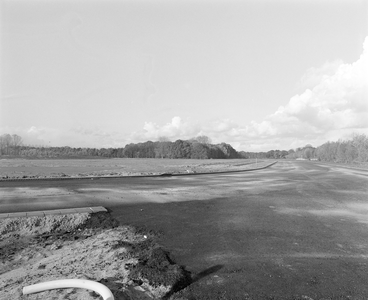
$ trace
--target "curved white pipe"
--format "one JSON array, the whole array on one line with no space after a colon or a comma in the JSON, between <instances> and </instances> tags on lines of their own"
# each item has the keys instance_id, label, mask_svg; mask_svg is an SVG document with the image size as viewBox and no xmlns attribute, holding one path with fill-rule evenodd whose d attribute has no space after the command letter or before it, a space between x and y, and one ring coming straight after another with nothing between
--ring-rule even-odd
<instances>
[{"instance_id":1,"label":"curved white pipe","mask_svg":"<svg viewBox=\"0 0 368 300\"><path fill-rule=\"evenodd\" d=\"M63 279L61 280L57 280L45 282L23 287L23 295L35 293L44 291L49 290L61 288L82 288L94 291L102 296L104 300L114 300L114 297L110 290L104 285L94 281L78 279Z\"/></svg>"}]
</instances>

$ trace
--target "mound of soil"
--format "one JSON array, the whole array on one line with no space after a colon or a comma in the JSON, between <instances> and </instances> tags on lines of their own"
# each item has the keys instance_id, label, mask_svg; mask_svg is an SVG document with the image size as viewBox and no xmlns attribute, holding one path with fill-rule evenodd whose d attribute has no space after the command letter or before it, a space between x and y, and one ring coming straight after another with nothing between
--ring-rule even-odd
<instances>
[{"instance_id":1,"label":"mound of soil","mask_svg":"<svg viewBox=\"0 0 368 300\"><path fill-rule=\"evenodd\" d=\"M0 235L3 240L7 235L16 233L23 236L28 236L51 233L69 233L73 231L85 229L99 229L112 228L118 226L118 222L103 211L99 213L80 213L64 215L49 215L42 217L36 216L32 217L10 218L0 220Z\"/></svg>"},{"instance_id":2,"label":"mound of soil","mask_svg":"<svg viewBox=\"0 0 368 300\"><path fill-rule=\"evenodd\" d=\"M60 289L22 296L22 287L46 281L61 279L85 279L99 282L109 287L117 300L128 299L152 299L167 298L177 290L190 283L190 274L172 260L169 254L156 243L156 236L154 232L149 232L129 226L122 226L106 212L93 213L86 213L23 218L12 218L0 220L0 299L100 299L99 295L91 291L80 289Z\"/></svg>"}]
</instances>

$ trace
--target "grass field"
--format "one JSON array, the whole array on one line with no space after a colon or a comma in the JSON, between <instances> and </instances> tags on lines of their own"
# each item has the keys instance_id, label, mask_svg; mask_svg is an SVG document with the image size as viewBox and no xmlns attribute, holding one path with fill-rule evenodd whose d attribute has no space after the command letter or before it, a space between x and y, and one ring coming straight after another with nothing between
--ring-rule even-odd
<instances>
[{"instance_id":1,"label":"grass field","mask_svg":"<svg viewBox=\"0 0 368 300\"><path fill-rule=\"evenodd\" d=\"M209 172L231 170L238 170L250 168L254 168L256 164L255 160L241 159L206 160L184 159L147 159L118 158L114 159L0 159L0 178L29 178L58 177L103 176L112 176L149 175L167 173L190 173ZM261 166L266 163L258 161L257 166Z\"/></svg>"}]
</instances>

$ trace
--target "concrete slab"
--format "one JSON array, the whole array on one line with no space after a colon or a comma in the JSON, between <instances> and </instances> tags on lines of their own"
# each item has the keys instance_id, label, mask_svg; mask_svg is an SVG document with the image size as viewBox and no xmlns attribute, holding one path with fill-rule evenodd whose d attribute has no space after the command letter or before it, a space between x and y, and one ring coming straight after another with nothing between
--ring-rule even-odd
<instances>
[{"instance_id":1,"label":"concrete slab","mask_svg":"<svg viewBox=\"0 0 368 300\"><path fill-rule=\"evenodd\" d=\"M34 211L32 212L28 212L26 213L26 217L38 216L43 217L45 216L45 213L42 211Z\"/></svg>"},{"instance_id":2,"label":"concrete slab","mask_svg":"<svg viewBox=\"0 0 368 300\"><path fill-rule=\"evenodd\" d=\"M84 207L86 208L74 208L74 211L78 213L91 213L91 211L89 207Z\"/></svg>"},{"instance_id":3,"label":"concrete slab","mask_svg":"<svg viewBox=\"0 0 368 300\"><path fill-rule=\"evenodd\" d=\"M44 211L46 215L59 215L63 214L61 212L61 210L46 210L48 211Z\"/></svg>"},{"instance_id":4,"label":"concrete slab","mask_svg":"<svg viewBox=\"0 0 368 300\"><path fill-rule=\"evenodd\" d=\"M107 209L101 206L97 207L90 207L90 210L92 210L92 212L99 212L104 211L102 212L107 212Z\"/></svg>"},{"instance_id":5,"label":"concrete slab","mask_svg":"<svg viewBox=\"0 0 368 300\"><path fill-rule=\"evenodd\" d=\"M9 213L9 216L7 217L26 217L26 212L20 212L16 213Z\"/></svg>"},{"instance_id":6,"label":"concrete slab","mask_svg":"<svg viewBox=\"0 0 368 300\"><path fill-rule=\"evenodd\" d=\"M42 217L48 215L63 215L67 214L84 213L94 213L103 211L107 213L107 209L101 206L97 206L99 207L86 207L78 208L58 209L54 210L34 211L28 212L6 213L1 213L0 215L0 219L9 218L23 217L42 216Z\"/></svg>"},{"instance_id":7,"label":"concrete slab","mask_svg":"<svg viewBox=\"0 0 368 300\"><path fill-rule=\"evenodd\" d=\"M59 210L59 214L74 214L78 212L73 208L69 208L71 209L67 209ZM46 215L48 214L47 211L45 211Z\"/></svg>"}]
</instances>

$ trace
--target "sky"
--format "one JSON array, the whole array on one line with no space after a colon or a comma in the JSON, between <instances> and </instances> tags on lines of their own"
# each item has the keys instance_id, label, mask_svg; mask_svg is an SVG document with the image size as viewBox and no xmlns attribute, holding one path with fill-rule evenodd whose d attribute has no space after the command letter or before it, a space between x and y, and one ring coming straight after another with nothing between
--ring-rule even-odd
<instances>
[{"instance_id":1,"label":"sky","mask_svg":"<svg viewBox=\"0 0 368 300\"><path fill-rule=\"evenodd\" d=\"M368 134L368 0L302 0L298 1L274 0L241 1L227 0L169 1L149 0L72 0L38 1L0 0L0 134L19 134L27 145L86 147L122 147L129 143L156 141L163 136L173 141L203 135L210 137L213 143L229 143L238 151L267 151L273 149L287 150L311 144L316 147L328 141L351 138L353 134Z\"/></svg>"}]
</instances>

